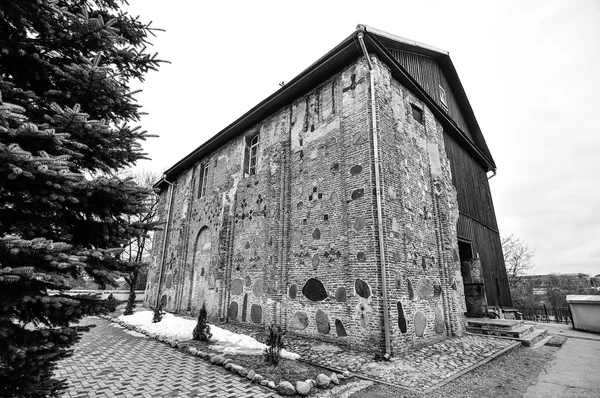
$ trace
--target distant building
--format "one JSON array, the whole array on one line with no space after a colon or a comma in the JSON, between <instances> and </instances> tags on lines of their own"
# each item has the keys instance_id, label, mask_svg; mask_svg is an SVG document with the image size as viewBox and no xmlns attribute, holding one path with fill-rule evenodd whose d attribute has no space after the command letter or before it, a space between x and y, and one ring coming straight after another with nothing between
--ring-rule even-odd
<instances>
[{"instance_id":1,"label":"distant building","mask_svg":"<svg viewBox=\"0 0 600 398\"><path fill-rule=\"evenodd\" d=\"M166 228L155 235L155 261L150 270L146 301L152 305L162 302L169 311L195 314L204 302L211 317L237 322L281 325L290 332L363 348L385 348L386 353L399 352L417 341L464 333L463 314L481 304L512 306L498 230L486 173L496 168L448 52L360 25L349 37L290 82L169 169L160 183L160 214ZM464 286L463 275L470 281Z\"/></svg>"},{"instance_id":2,"label":"distant building","mask_svg":"<svg viewBox=\"0 0 600 398\"><path fill-rule=\"evenodd\" d=\"M566 274L555 274L533 275L526 275L521 277L522 281L528 284L533 288L534 294L536 290L542 289L546 289L547 286L551 285L552 278L555 278L563 287L567 287L574 291L598 287L600 286L600 278L583 273L568 273Z\"/></svg>"}]
</instances>

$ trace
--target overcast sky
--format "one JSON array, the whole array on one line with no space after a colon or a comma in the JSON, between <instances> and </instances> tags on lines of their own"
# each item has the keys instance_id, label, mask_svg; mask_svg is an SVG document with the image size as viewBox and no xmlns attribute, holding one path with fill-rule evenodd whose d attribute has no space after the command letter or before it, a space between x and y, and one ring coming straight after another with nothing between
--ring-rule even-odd
<instances>
[{"instance_id":1,"label":"overcast sky","mask_svg":"<svg viewBox=\"0 0 600 398\"><path fill-rule=\"evenodd\" d=\"M153 161L140 163L139 167L162 172L278 89L281 81L289 81L353 32L357 24L364 24L449 51L488 145L498 167L498 174L490 182L501 234L514 234L526 241L535 252L535 266L531 273L600 273L600 182L598 163L600 159L600 0L530 1L330 1L272 2L254 1L130 0L130 12L166 30L153 39L153 50L172 63L148 75L137 98L149 115L142 119L143 128L161 137L150 140L145 147Z\"/></svg>"}]
</instances>

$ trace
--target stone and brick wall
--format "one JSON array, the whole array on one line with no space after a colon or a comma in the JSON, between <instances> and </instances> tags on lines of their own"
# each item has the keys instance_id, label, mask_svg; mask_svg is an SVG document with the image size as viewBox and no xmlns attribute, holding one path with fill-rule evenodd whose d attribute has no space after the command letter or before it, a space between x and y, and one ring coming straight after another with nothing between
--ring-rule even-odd
<instances>
[{"instance_id":1,"label":"stone and brick wall","mask_svg":"<svg viewBox=\"0 0 600 398\"><path fill-rule=\"evenodd\" d=\"M196 165L175 179L160 297L169 311L196 314L204 302L212 318L227 318L232 322L279 323L290 332L365 349L379 349L384 345L382 287L378 248L371 124L369 71L362 57L322 84L199 161ZM384 228L392 341L395 353L421 341L462 333L464 301L456 253L457 202L444 149L443 132L433 115L390 75L389 70L374 57L379 141L382 166ZM155 235L154 262L150 270L146 301L150 305L156 304L164 235L163 230ZM257 174L244 175L244 157L248 140L258 132L260 140ZM198 195L200 168L209 163L208 192L203 198ZM424 109L424 125L412 119L411 102ZM168 194L166 189L161 193L160 215L166 221Z\"/></svg>"},{"instance_id":2,"label":"stone and brick wall","mask_svg":"<svg viewBox=\"0 0 600 398\"><path fill-rule=\"evenodd\" d=\"M409 91L391 77L389 69L374 59L375 65L379 140L382 166L382 187L388 290L394 351L398 352L422 338L462 334L464 330L462 315L465 310L463 287L457 249L456 225L458 218L458 206L455 189L452 184L450 165L444 149L443 129L430 110ZM423 111L423 122L418 121L413 115L412 108L413 104Z\"/></svg>"}]
</instances>

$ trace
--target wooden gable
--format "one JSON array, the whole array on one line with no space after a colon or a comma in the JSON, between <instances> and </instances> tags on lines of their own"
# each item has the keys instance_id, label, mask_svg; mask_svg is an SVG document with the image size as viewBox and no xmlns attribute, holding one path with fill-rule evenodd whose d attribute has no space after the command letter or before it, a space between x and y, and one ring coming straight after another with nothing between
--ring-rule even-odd
<instances>
[{"instance_id":1,"label":"wooden gable","mask_svg":"<svg viewBox=\"0 0 600 398\"><path fill-rule=\"evenodd\" d=\"M437 60L429 56L390 48L386 48L390 53L402 66L419 84L438 105L447 111L446 112L462 131L473 141L473 137L460 108L457 102L455 94ZM442 99L442 91L440 87L444 90L446 102L444 103Z\"/></svg>"}]
</instances>

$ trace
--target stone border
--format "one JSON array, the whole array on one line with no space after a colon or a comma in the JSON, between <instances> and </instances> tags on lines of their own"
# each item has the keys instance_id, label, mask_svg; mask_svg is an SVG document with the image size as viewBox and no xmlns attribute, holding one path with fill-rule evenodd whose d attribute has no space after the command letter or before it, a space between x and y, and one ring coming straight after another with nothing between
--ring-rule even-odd
<instances>
[{"instance_id":1,"label":"stone border","mask_svg":"<svg viewBox=\"0 0 600 398\"><path fill-rule=\"evenodd\" d=\"M483 365L500 356L521 346L522 345L520 341L517 341L492 355L477 363L459 372L436 384L428 388L421 393L426 394L431 392L445 385L469 372Z\"/></svg>"},{"instance_id":2,"label":"stone border","mask_svg":"<svg viewBox=\"0 0 600 398\"><path fill-rule=\"evenodd\" d=\"M295 385L287 381L281 381L278 385L273 381L257 373L252 369L248 369L235 363L231 358L227 358L222 354L215 354L206 352L190 346L175 339L170 339L163 335L149 332L139 327L134 326L116 318L106 315L98 315L102 318L111 322L116 323L127 329L140 333L179 350L194 356L199 357L212 364L221 366L232 373L241 376L258 385L272 389L282 395L289 396L297 394L303 396L309 395L315 386L326 389L334 385L340 384L340 380L352 377L352 374L347 370L342 373L336 373L340 370L329 368L304 360L299 360L312 365L331 370L334 370L330 377L320 373L315 380L310 379L303 381L296 381Z\"/></svg>"}]
</instances>

